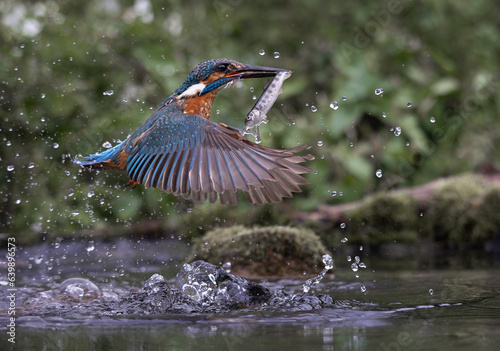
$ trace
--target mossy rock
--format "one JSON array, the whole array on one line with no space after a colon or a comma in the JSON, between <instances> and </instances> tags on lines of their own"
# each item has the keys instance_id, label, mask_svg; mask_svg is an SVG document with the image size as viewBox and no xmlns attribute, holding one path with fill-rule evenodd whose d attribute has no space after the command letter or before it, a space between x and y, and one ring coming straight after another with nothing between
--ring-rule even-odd
<instances>
[{"instance_id":1,"label":"mossy rock","mask_svg":"<svg viewBox=\"0 0 500 351\"><path fill-rule=\"evenodd\" d=\"M258 277L303 277L305 272L309 275L314 275L323 269L322 256L329 253L315 233L309 229L277 226L248 228L238 225L227 228L218 228L207 233L201 238L196 241L188 261L203 260L213 264L220 265L226 262L231 262L231 273L249 278Z\"/></svg>"},{"instance_id":2,"label":"mossy rock","mask_svg":"<svg viewBox=\"0 0 500 351\"><path fill-rule=\"evenodd\" d=\"M453 233L463 231L463 226L471 208L471 204L480 200L485 190L485 186L481 177L477 175L468 174L447 179L442 181L440 185L436 186L434 195L428 204L428 209L425 215L423 235L431 235L433 240L437 242L447 240L453 237L458 238Z\"/></svg>"},{"instance_id":3,"label":"mossy rock","mask_svg":"<svg viewBox=\"0 0 500 351\"><path fill-rule=\"evenodd\" d=\"M455 242L462 243L463 242L481 246L486 241L492 238L500 232L500 184L495 184L486 188L480 195L473 198L469 204L469 209L464 216L460 217L457 223L457 229L451 232L450 236Z\"/></svg>"},{"instance_id":4,"label":"mossy rock","mask_svg":"<svg viewBox=\"0 0 500 351\"><path fill-rule=\"evenodd\" d=\"M346 223L346 229L343 235L348 238L350 243L358 243L368 245L377 246L384 243L391 243L396 241L401 243L415 243L417 239L417 233L415 229L418 221L418 203L414 198L406 194L394 193L378 193L369 197L358 207L347 212L346 217L350 219Z\"/></svg>"}]
</instances>

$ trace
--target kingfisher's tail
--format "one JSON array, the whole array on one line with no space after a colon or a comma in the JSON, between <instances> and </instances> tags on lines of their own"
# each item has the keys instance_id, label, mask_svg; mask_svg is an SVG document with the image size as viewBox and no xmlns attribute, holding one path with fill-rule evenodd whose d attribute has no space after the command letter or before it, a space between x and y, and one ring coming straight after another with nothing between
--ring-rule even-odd
<instances>
[{"instance_id":1,"label":"kingfisher's tail","mask_svg":"<svg viewBox=\"0 0 500 351\"><path fill-rule=\"evenodd\" d=\"M100 153L92 154L88 156L83 157L83 159L73 159L74 164L94 169L118 168L118 159L121 151L123 147L123 142L113 147Z\"/></svg>"}]
</instances>

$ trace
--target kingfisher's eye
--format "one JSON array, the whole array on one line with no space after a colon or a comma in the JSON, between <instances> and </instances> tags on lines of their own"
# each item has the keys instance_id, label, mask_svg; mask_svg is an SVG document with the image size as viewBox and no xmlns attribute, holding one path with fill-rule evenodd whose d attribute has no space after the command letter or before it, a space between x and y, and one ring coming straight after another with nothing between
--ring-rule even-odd
<instances>
[{"instance_id":1,"label":"kingfisher's eye","mask_svg":"<svg viewBox=\"0 0 500 351\"><path fill-rule=\"evenodd\" d=\"M228 66L228 64L226 63L222 63L217 66L215 70L217 71L215 72L225 72L227 70Z\"/></svg>"}]
</instances>

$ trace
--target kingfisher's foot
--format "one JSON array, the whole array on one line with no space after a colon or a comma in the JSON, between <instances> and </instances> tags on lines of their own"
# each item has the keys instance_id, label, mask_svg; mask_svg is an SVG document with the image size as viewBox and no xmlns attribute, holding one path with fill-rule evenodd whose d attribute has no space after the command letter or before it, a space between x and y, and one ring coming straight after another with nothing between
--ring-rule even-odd
<instances>
[{"instance_id":1,"label":"kingfisher's foot","mask_svg":"<svg viewBox=\"0 0 500 351\"><path fill-rule=\"evenodd\" d=\"M139 183L133 180L129 180L128 184L126 185L132 186L134 189L138 184L139 186Z\"/></svg>"}]
</instances>

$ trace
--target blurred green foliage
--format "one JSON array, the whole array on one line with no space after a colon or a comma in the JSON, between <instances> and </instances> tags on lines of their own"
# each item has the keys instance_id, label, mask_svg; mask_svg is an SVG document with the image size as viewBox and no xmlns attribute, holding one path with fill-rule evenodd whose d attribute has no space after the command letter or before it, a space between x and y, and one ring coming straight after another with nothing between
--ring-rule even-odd
<instances>
[{"instance_id":1,"label":"blurred green foliage","mask_svg":"<svg viewBox=\"0 0 500 351\"><path fill-rule=\"evenodd\" d=\"M270 123L260 128L264 144L278 148L306 143L317 158L311 165L318 173L307 176L311 182L304 192L278 206L308 211L322 204L351 201L373 191L426 182L440 176L465 172L488 160L498 164L500 92L499 58L500 44L499 7L492 1L441 0L352 2L219 0L204 2L172 0L168 2L101 0L78 1L60 0L45 1L5 0L0 5L0 201L0 233L60 233L117 223L126 225L149 218L175 222L179 215L188 216L196 205L154 189L125 187L127 176L111 172L97 174L81 170L70 162L74 156L104 150L103 143L124 139L162 102L200 61L223 56L247 63L286 68L294 71L270 114ZM239 127L264 83L244 81L242 85L222 92L214 107L212 118ZM248 217L248 212L261 210L243 203L227 214ZM375 95L375 89L383 89L383 94ZM339 109L329 107L336 100ZM379 168L383 177L375 176Z\"/></svg>"}]
</instances>

